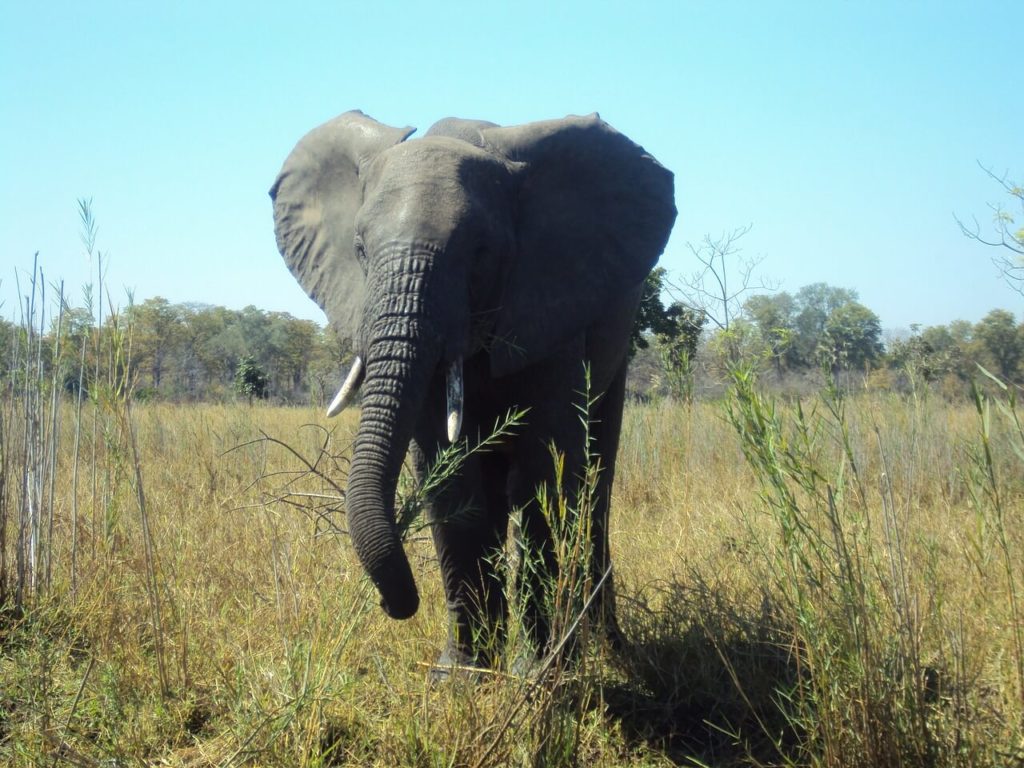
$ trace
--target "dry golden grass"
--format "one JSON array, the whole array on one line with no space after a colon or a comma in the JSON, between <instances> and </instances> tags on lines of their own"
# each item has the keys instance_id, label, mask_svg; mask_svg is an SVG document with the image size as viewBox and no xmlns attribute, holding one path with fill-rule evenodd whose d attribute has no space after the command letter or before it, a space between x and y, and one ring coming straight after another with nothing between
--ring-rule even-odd
<instances>
[{"instance_id":1,"label":"dry golden grass","mask_svg":"<svg viewBox=\"0 0 1024 768\"><path fill-rule=\"evenodd\" d=\"M96 765L799 765L904 764L921 754L935 765L1011 765L1024 761L1018 607L1024 557L1024 465L1010 447L1014 435L994 413L991 442L998 501L986 489L977 414L972 405L864 394L846 402L840 422L820 402L806 423L818 425L818 442L800 454L793 406L777 406L783 437L771 450L792 452L819 484L800 486L792 468L780 472L812 533L794 535L767 501L774 491L748 460L723 404L657 404L627 408L611 530L622 620L631 645L619 659L593 648L582 668L536 688L504 675L431 685L426 672L446 634L439 580L425 532L416 533L410 549L422 593L421 611L407 623L385 619L347 541L339 490L357 417L351 413L329 424L314 410L235 406L112 405L97 407L97 431L86 413L79 456L76 540L72 539L73 407L64 407L52 541L53 583L24 610L0 614L0 763ZM152 556L146 556L143 510L151 533ZM132 451L126 424L134 424L139 460Z\"/></svg>"}]
</instances>

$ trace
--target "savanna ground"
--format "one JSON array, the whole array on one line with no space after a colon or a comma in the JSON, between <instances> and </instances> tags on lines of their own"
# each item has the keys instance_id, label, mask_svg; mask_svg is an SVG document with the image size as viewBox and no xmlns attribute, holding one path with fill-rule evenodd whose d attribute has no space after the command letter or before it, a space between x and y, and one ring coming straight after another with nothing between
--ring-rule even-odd
<instances>
[{"instance_id":1,"label":"savanna ground","mask_svg":"<svg viewBox=\"0 0 1024 768\"><path fill-rule=\"evenodd\" d=\"M770 402L740 373L724 401L627 407L611 522L620 612L629 647L617 656L585 636L576 661L556 660L539 681L498 674L430 682L429 667L446 635L443 601L427 530L412 528L409 547L423 597L419 614L396 624L382 615L347 540L341 495L356 413L328 422L314 409L129 403L116 386L83 402L39 400L35 422L21 398L3 403L4 607L0 620L0 764L15 766L242 765L291 766L660 765L1024 766L1024 657L1021 611L1024 553L1024 442L1010 394L988 381L990 395L975 403L864 392L843 396L827 389L798 403ZM29 539L18 532L27 515L38 521L34 576L28 572Z\"/></svg>"}]
</instances>

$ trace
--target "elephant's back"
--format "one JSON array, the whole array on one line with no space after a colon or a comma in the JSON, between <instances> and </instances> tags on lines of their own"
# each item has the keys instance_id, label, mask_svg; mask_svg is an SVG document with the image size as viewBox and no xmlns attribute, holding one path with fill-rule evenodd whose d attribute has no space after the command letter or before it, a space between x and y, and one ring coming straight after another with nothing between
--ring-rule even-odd
<instances>
[{"instance_id":1,"label":"elephant's back","mask_svg":"<svg viewBox=\"0 0 1024 768\"><path fill-rule=\"evenodd\" d=\"M459 139L479 148L484 148L482 131L489 128L498 127L497 124L487 121L448 117L434 123L423 137L438 136Z\"/></svg>"}]
</instances>

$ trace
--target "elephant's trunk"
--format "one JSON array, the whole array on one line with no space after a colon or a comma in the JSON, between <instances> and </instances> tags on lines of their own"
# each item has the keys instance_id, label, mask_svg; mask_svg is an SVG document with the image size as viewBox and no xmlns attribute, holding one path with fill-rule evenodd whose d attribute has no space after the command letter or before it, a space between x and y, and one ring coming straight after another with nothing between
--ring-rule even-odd
<instances>
[{"instance_id":1,"label":"elephant's trunk","mask_svg":"<svg viewBox=\"0 0 1024 768\"><path fill-rule=\"evenodd\" d=\"M437 337L414 322L406 321L400 329L392 327L369 341L365 365L365 377L362 388L362 410L346 491L350 533L360 561L380 593L382 609L394 619L410 618L417 611L419 599L411 569L403 548L395 518L394 506L396 486L404 457L431 378L441 359L441 350L427 339Z\"/></svg>"}]
</instances>

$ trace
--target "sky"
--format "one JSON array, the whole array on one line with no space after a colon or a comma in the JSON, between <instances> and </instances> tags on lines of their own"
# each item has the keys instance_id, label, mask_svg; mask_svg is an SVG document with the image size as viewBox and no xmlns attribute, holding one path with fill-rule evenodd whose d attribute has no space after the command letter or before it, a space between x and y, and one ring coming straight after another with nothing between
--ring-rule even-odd
<instances>
[{"instance_id":1,"label":"sky","mask_svg":"<svg viewBox=\"0 0 1024 768\"><path fill-rule=\"evenodd\" d=\"M975 322L996 306L1022 315L1024 299L1005 286L991 260L994 252L962 236L954 216L990 227L992 203L1007 203L1007 196L980 166L1024 182L1024 65L1020 57L1024 4L1019 0L954 2L692 2L688 0L459 2L154 2L2 2L0 16L0 316L17 319L36 252L47 283L62 281L73 305L96 274L81 240L78 200L91 199L108 294L116 305L151 298L278 311L323 322L325 317L292 279L276 249L268 189L295 142L311 128L354 107L389 125L427 127L448 115L512 124L595 111L674 171L678 220L660 264L679 282L699 268L687 244L750 225L735 259L760 259L755 278L792 293L815 281L855 290L889 331L962 319Z\"/></svg>"}]
</instances>

